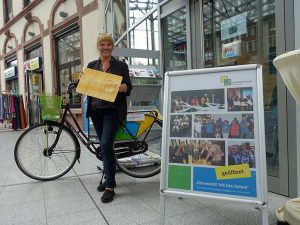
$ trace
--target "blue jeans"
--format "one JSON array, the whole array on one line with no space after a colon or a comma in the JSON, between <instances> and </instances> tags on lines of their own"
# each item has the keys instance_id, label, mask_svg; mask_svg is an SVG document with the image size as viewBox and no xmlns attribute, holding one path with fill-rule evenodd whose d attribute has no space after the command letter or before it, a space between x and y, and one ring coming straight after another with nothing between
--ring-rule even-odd
<instances>
[{"instance_id":1,"label":"blue jeans","mask_svg":"<svg viewBox=\"0 0 300 225\"><path fill-rule=\"evenodd\" d=\"M114 152L114 137L118 127L119 127L119 122L116 110L112 108L106 108L102 109L96 109L91 111L91 119L100 142L103 162L104 168L104 172L106 176L106 188L114 188L116 182L115 180L116 164Z\"/></svg>"}]
</instances>

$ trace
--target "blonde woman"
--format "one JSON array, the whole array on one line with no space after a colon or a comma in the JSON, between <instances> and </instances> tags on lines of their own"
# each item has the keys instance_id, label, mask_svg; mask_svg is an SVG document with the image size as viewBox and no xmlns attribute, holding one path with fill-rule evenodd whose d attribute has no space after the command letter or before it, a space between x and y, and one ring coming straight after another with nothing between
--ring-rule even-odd
<instances>
[{"instance_id":1,"label":"blonde woman","mask_svg":"<svg viewBox=\"0 0 300 225\"><path fill-rule=\"evenodd\" d=\"M126 96L129 96L132 88L131 82L130 82L128 65L125 63L116 59L111 55L114 48L114 42L112 36L108 34L100 34L97 40L97 47L99 54L99 59L90 62L87 67L92 69L106 72L121 76L123 77L115 102L109 102L89 96L87 100L87 117L91 117L94 127L100 142L104 167L104 171L106 176L106 180L103 184L98 186L97 191L104 192L100 200L105 203L112 201L115 195L114 188L116 186L115 175L116 165L113 146L114 137L121 120L125 120L127 112L127 107Z\"/></svg>"}]
</instances>

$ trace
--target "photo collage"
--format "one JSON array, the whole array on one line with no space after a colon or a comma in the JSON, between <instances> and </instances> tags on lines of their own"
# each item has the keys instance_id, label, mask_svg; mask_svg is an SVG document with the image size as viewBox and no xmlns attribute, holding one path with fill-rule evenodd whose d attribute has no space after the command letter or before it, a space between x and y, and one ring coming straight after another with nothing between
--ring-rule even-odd
<instances>
[{"instance_id":1,"label":"photo collage","mask_svg":"<svg viewBox=\"0 0 300 225\"><path fill-rule=\"evenodd\" d=\"M201 90L177 91L171 93L170 135L169 152L169 163L182 164L187 164L197 166L224 166L246 164L252 169L256 168L255 146L254 141L255 136L254 127L255 125L253 107L253 87L243 87L241 88L232 88Z\"/></svg>"}]
</instances>

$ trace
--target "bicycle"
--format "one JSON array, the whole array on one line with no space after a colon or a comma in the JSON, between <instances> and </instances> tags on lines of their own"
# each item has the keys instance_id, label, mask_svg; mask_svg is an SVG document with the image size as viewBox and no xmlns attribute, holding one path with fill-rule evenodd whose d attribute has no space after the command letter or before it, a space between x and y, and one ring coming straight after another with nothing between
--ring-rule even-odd
<instances>
[{"instance_id":1,"label":"bicycle","mask_svg":"<svg viewBox=\"0 0 300 225\"><path fill-rule=\"evenodd\" d=\"M18 167L24 174L33 179L44 181L53 180L63 176L71 170L77 160L80 164L80 158L81 150L79 140L93 154L100 160L102 160L101 153L101 145L96 147L97 143L93 141L83 132L70 109L70 105L66 104L61 114L61 102L58 109L59 122L45 119L42 123L33 126L28 129L20 136L15 145L14 154L15 161ZM139 113L144 119L136 122L132 121L128 121L125 123L121 123L116 135L114 144L116 163L119 169L129 176L140 178L145 178L153 176L159 173L160 169L162 121L158 118L159 112L150 110L141 111L129 112L130 113ZM72 89L77 85L73 83L68 86L68 93L71 94ZM66 117L69 112L71 120ZM103 176L102 176L100 184L102 182Z\"/></svg>"}]
</instances>

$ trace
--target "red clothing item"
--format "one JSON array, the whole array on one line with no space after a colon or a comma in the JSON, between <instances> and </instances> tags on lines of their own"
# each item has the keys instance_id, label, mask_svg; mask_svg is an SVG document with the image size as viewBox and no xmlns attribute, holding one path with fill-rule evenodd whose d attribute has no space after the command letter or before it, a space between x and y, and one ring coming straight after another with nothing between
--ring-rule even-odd
<instances>
[{"instance_id":1,"label":"red clothing item","mask_svg":"<svg viewBox=\"0 0 300 225\"><path fill-rule=\"evenodd\" d=\"M238 137L239 135L239 128L240 128L239 124L232 124L230 128L230 133L231 137Z\"/></svg>"},{"instance_id":2,"label":"red clothing item","mask_svg":"<svg viewBox=\"0 0 300 225\"><path fill-rule=\"evenodd\" d=\"M24 108L23 99L21 95L20 100L20 113L21 123L21 127L22 129L26 128L26 117Z\"/></svg>"}]
</instances>

